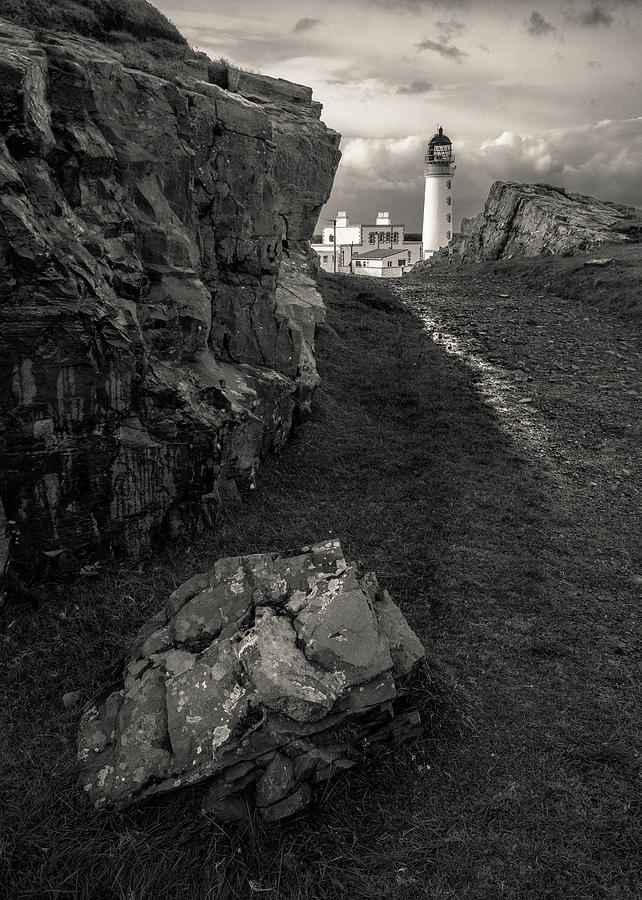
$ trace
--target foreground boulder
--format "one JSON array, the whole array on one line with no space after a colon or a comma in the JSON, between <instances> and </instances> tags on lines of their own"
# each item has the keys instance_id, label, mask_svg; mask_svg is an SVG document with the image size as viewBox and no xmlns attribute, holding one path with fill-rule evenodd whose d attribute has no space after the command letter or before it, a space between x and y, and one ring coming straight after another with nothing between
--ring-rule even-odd
<instances>
[{"instance_id":1,"label":"foreground boulder","mask_svg":"<svg viewBox=\"0 0 642 900\"><path fill-rule=\"evenodd\" d=\"M575 255L605 244L637 242L642 235L642 213L633 207L603 201L587 196L569 193L563 189L544 184L520 184L497 181L491 187L483 213L472 219L463 219L462 233L446 248L433 256L432 261L445 258L467 262L547 255Z\"/></svg>"},{"instance_id":2,"label":"foreground boulder","mask_svg":"<svg viewBox=\"0 0 642 900\"><path fill-rule=\"evenodd\" d=\"M304 807L312 798L314 785L351 766L381 741L414 737L420 733L420 716L408 703L409 677L425 650L386 591L381 591L373 574L358 579L355 568L346 563L338 540L303 548L297 557L261 554L220 559L211 571L195 576L172 593L163 608L142 628L123 674L123 687L83 714L78 739L80 782L96 807L122 807L152 795L207 781L209 785L206 803L213 813L233 816L254 805L266 819L281 819Z\"/></svg>"},{"instance_id":3,"label":"foreground boulder","mask_svg":"<svg viewBox=\"0 0 642 900\"><path fill-rule=\"evenodd\" d=\"M85 559L113 551L135 557L160 533L171 534L212 522L221 503L251 482L262 457L283 447L295 417L308 411L318 379L313 354L314 326L323 316L323 304L315 289L306 252L318 214L329 193L339 157L339 135L325 127L310 89L268 76L249 75L191 54L177 73L162 77L128 67L121 53L86 37L38 29L37 33L0 19L0 520L14 522L20 534L13 560L32 574L41 565L77 568Z\"/></svg>"}]
</instances>

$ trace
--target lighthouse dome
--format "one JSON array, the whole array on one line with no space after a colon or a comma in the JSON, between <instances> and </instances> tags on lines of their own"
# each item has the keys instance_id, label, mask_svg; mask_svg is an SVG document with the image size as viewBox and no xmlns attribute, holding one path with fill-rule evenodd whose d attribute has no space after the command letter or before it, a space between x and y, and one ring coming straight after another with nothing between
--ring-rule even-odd
<instances>
[{"instance_id":1,"label":"lighthouse dome","mask_svg":"<svg viewBox=\"0 0 642 900\"><path fill-rule=\"evenodd\" d=\"M443 129L440 125L437 132L433 135L428 144L426 155L426 163L443 165L447 163L449 164L454 161L454 155L452 151L452 143L449 137L443 133Z\"/></svg>"},{"instance_id":2,"label":"lighthouse dome","mask_svg":"<svg viewBox=\"0 0 642 900\"><path fill-rule=\"evenodd\" d=\"M438 132L433 135L429 142L429 146L444 145L452 145L452 141L443 133L443 128L439 125Z\"/></svg>"}]
</instances>

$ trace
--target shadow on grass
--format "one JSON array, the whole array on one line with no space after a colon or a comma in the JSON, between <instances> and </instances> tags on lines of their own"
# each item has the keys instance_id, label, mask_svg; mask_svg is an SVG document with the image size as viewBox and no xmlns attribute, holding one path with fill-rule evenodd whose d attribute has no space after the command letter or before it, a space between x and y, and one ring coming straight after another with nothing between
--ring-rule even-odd
<instances>
[{"instance_id":1,"label":"shadow on grass","mask_svg":"<svg viewBox=\"0 0 642 900\"><path fill-rule=\"evenodd\" d=\"M537 888L537 866L526 874L513 859L521 853L526 866L531 846L516 851L515 833L525 812L491 790L495 806L486 798L489 760L476 749L477 696L461 675L466 667L434 647L440 633L456 640L476 615L481 623L499 585L512 614L544 616L550 602L541 569L529 550L529 528L548 514L542 488L499 428L491 409L479 399L466 367L432 344L417 319L380 285L353 278L322 278L320 285L330 312L317 337L318 364L323 379L312 419L300 427L280 457L268 460L242 506L222 513L216 533L168 549L146 563L106 573L94 582L57 592L37 617L17 617L7 630L3 733L7 742L3 772L8 800L2 820L5 887L11 897L119 898L137 900L269 897L284 898L360 898L561 896L556 871L570 864L549 862ZM136 629L178 583L225 555L294 549L331 536L340 538L347 558L375 571L422 639L428 651L423 703L427 732L424 741L386 751L372 766L328 784L315 811L284 825L266 827L255 819L227 830L200 815L197 789L117 816L91 811L74 787L73 743L78 712L62 709L62 693L79 689L87 701L119 672L124 648ZM484 634L477 648L461 647L459 653L484 652ZM491 892L506 877L506 893Z\"/></svg>"}]
</instances>

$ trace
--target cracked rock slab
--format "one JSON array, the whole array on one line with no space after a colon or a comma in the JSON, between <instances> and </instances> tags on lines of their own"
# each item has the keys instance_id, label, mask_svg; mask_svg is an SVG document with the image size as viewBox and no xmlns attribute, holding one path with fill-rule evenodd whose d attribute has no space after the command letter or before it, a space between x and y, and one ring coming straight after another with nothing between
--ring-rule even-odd
<instances>
[{"instance_id":1,"label":"cracked rock slab","mask_svg":"<svg viewBox=\"0 0 642 900\"><path fill-rule=\"evenodd\" d=\"M207 809L223 817L255 807L269 822L290 815L305 807L314 796L314 787L363 758L367 747L419 735L421 720L406 700L412 671L425 654L422 645L386 591L381 591L372 572L363 578L345 561L339 541L331 540L305 548L293 557L270 553L219 559L209 572L197 574L175 590L163 606L140 630L123 673L123 687L87 711L81 720L78 741L80 783L96 807L121 808L152 795L203 782L207 785Z\"/></svg>"},{"instance_id":2,"label":"cracked rock slab","mask_svg":"<svg viewBox=\"0 0 642 900\"><path fill-rule=\"evenodd\" d=\"M607 244L622 244L639 241L642 219L639 211L633 207L600 200L589 196L570 193L561 188L545 184L521 184L497 181L491 187L483 212L474 218L463 220L461 234L435 256L434 261L441 259L461 260L467 262L553 255L578 255Z\"/></svg>"}]
</instances>

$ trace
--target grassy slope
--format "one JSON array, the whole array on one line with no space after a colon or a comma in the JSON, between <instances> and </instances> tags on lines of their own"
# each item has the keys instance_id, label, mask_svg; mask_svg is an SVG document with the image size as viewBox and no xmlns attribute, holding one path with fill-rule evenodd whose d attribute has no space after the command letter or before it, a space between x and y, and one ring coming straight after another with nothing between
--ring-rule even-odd
<instances>
[{"instance_id":1,"label":"grassy slope","mask_svg":"<svg viewBox=\"0 0 642 900\"><path fill-rule=\"evenodd\" d=\"M628 245L614 244L600 246L590 252L574 256L556 256L518 257L511 259L468 264L441 262L433 266L432 271L436 273L449 273L466 272L481 275L496 275L503 279L511 279L515 282L536 290L542 287L563 298L574 302L581 301L608 309L630 322L642 325L642 243L633 243ZM609 259L609 263L604 266L593 266L590 261L596 259ZM418 273L414 277L420 281L423 276Z\"/></svg>"},{"instance_id":2,"label":"grassy slope","mask_svg":"<svg viewBox=\"0 0 642 900\"><path fill-rule=\"evenodd\" d=\"M172 80L176 76L183 75L189 77L194 75L194 65L207 67L210 61L206 56L191 49L185 39L171 22L146 0L0 0L0 16L26 28L34 29L37 41L49 31L77 34L100 42L119 52L126 66Z\"/></svg>"},{"instance_id":3,"label":"grassy slope","mask_svg":"<svg viewBox=\"0 0 642 900\"><path fill-rule=\"evenodd\" d=\"M560 608L554 587L560 577L576 581L578 573L560 574L560 560L541 536L544 529L565 529L565 516L546 492L542 471L526 466L478 395L466 369L430 342L414 317L386 295L385 287L346 279L323 279L323 290L332 311L317 344L323 382L314 414L279 458L267 462L243 506L224 515L218 532L133 570L121 569L79 587L53 590L48 609L13 611L6 628L1 733L6 741L0 775L8 801L3 817L2 874L10 897L122 898L126 900L229 898L455 898L636 898L634 767L606 674L589 692L601 691L605 702L597 718L589 698L579 707L568 695L581 695L581 652L573 644L578 607ZM424 741L386 754L371 767L330 785L313 814L275 829L255 821L227 831L199 815L197 790L115 817L90 811L74 787L73 741L78 712L62 709L61 694L80 689L86 701L118 673L126 640L173 586L223 554L294 548L329 535L339 536L349 557L376 571L427 646L433 675L426 683L427 733ZM528 688L534 678L550 682L545 707ZM524 621L537 621L536 642L524 641ZM511 692L520 693L520 716L511 722Z\"/></svg>"},{"instance_id":4,"label":"grassy slope","mask_svg":"<svg viewBox=\"0 0 642 900\"><path fill-rule=\"evenodd\" d=\"M0 0L0 16L27 28L34 29L47 28L81 34L99 40L108 40L111 33L120 32L140 40L160 39L186 46L186 41L171 22L146 0L27 0Z\"/></svg>"}]
</instances>

